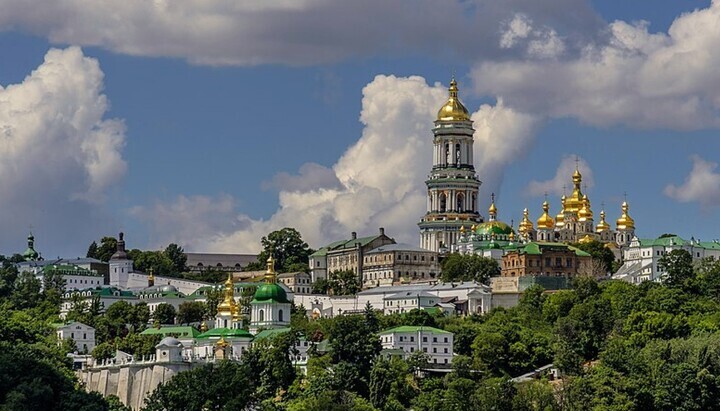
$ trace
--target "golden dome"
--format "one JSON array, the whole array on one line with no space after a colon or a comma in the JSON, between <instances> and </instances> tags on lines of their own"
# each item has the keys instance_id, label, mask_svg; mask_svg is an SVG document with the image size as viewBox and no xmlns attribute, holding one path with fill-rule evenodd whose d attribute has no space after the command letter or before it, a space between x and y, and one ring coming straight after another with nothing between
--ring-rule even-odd
<instances>
[{"instance_id":1,"label":"golden dome","mask_svg":"<svg viewBox=\"0 0 720 411\"><path fill-rule=\"evenodd\" d=\"M635 228L634 224L634 220L629 216L628 211L629 207L627 202L623 202L621 207L622 211L622 214L620 218L616 220L617 228L618 230L629 229L633 229Z\"/></svg>"},{"instance_id":2,"label":"golden dome","mask_svg":"<svg viewBox=\"0 0 720 411\"><path fill-rule=\"evenodd\" d=\"M265 282L271 284L276 282L276 275L274 267L274 260L272 255L270 255L267 260L267 268L265 276Z\"/></svg>"},{"instance_id":3,"label":"golden dome","mask_svg":"<svg viewBox=\"0 0 720 411\"><path fill-rule=\"evenodd\" d=\"M583 204L581 208L578 213L579 218L578 220L582 222L587 221L593 221L593 211L592 213L590 206L591 208L590 202L586 194L583 197Z\"/></svg>"},{"instance_id":4,"label":"golden dome","mask_svg":"<svg viewBox=\"0 0 720 411\"><path fill-rule=\"evenodd\" d=\"M537 229L554 229L555 224L551 216L548 214L549 210L549 205L547 201L543 201L543 213L537 221Z\"/></svg>"},{"instance_id":5,"label":"golden dome","mask_svg":"<svg viewBox=\"0 0 720 411\"><path fill-rule=\"evenodd\" d=\"M233 315L237 309L237 305L234 299L234 285L232 279L232 274L228 273L228 278L225 283L224 292L224 300L218 304L217 309L218 314L229 315Z\"/></svg>"},{"instance_id":6,"label":"golden dome","mask_svg":"<svg viewBox=\"0 0 720 411\"><path fill-rule=\"evenodd\" d=\"M469 121L470 119L469 112L460 101L458 98L458 91L457 84L454 78L451 81L449 89L449 97L446 103L439 110L437 118L438 121Z\"/></svg>"},{"instance_id":7,"label":"golden dome","mask_svg":"<svg viewBox=\"0 0 720 411\"><path fill-rule=\"evenodd\" d=\"M514 231L513 232L512 230L508 236L509 241L511 241L511 242L515 240L515 236Z\"/></svg>"},{"instance_id":8,"label":"golden dome","mask_svg":"<svg viewBox=\"0 0 720 411\"><path fill-rule=\"evenodd\" d=\"M200 331L203 332L209 331L208 330L208 326L206 322L204 321L203 321L200 327Z\"/></svg>"},{"instance_id":9,"label":"golden dome","mask_svg":"<svg viewBox=\"0 0 720 411\"><path fill-rule=\"evenodd\" d=\"M529 213L527 208L526 207L523 211L523 218L519 225L518 231L523 234L526 234L531 231L534 229L532 221L529 218Z\"/></svg>"},{"instance_id":10,"label":"golden dome","mask_svg":"<svg viewBox=\"0 0 720 411\"><path fill-rule=\"evenodd\" d=\"M597 225L596 227L596 231L597 233L601 233L607 231L611 229L610 225L605 221L605 212L603 209L600 214L601 220Z\"/></svg>"},{"instance_id":11,"label":"golden dome","mask_svg":"<svg viewBox=\"0 0 720 411\"><path fill-rule=\"evenodd\" d=\"M580 209L583 207L585 200L584 196L581 190L582 176L577 167L572 176L573 186L573 191L569 197L568 197L563 205L563 210L567 212L572 212L579 213Z\"/></svg>"}]
</instances>

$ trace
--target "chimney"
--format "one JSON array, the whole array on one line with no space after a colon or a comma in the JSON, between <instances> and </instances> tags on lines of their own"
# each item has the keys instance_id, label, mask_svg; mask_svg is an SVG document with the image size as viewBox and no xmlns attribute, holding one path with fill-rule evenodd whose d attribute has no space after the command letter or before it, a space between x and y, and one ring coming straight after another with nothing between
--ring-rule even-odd
<instances>
[{"instance_id":1,"label":"chimney","mask_svg":"<svg viewBox=\"0 0 720 411\"><path fill-rule=\"evenodd\" d=\"M380 227L379 230L379 232L381 236L385 235L385 232L383 227Z\"/></svg>"},{"instance_id":2,"label":"chimney","mask_svg":"<svg viewBox=\"0 0 720 411\"><path fill-rule=\"evenodd\" d=\"M356 232L352 232L351 235L351 239L353 240L357 238L357 234Z\"/></svg>"}]
</instances>

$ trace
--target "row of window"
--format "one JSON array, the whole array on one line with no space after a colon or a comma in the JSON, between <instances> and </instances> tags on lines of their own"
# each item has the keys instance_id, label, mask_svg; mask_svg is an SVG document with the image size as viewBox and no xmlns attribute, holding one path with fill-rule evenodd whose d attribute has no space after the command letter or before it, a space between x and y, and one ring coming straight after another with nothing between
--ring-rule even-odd
<instances>
[{"instance_id":1,"label":"row of window","mask_svg":"<svg viewBox=\"0 0 720 411\"><path fill-rule=\"evenodd\" d=\"M401 336L403 335L399 336L399 341L402 342L404 341L415 342L415 337L413 336ZM392 341L392 337L389 335L387 335L383 337L383 341L387 343L393 342ZM426 343L428 342L428 338L427 336L423 336L422 338L422 342ZM438 343L438 337L434 336L432 339L433 344L434 343ZM443 341L444 343L448 343L449 341L448 337L443 337Z\"/></svg>"}]
</instances>

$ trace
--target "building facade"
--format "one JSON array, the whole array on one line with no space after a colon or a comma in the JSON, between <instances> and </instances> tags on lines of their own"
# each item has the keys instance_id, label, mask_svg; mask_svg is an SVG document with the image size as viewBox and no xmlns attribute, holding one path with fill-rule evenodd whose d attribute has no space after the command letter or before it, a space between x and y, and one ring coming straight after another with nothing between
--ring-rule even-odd
<instances>
[{"instance_id":1,"label":"building facade","mask_svg":"<svg viewBox=\"0 0 720 411\"><path fill-rule=\"evenodd\" d=\"M92 352L96 345L95 332L95 328L85 324L76 321L60 325L56 329L56 334L59 340L71 340L75 343L76 349L79 353L88 354Z\"/></svg>"},{"instance_id":2,"label":"building facade","mask_svg":"<svg viewBox=\"0 0 720 411\"><path fill-rule=\"evenodd\" d=\"M561 243L552 243L530 242L512 250L507 250L502 259L501 272L502 277L546 276L571 278L581 275L594 275L591 255L574 247Z\"/></svg>"},{"instance_id":3,"label":"building facade","mask_svg":"<svg viewBox=\"0 0 720 411\"><path fill-rule=\"evenodd\" d=\"M473 125L468 111L459 100L457 84L454 77L450 84L448 101L440 108L433 130L433 161L431 171L427 182L427 211L418 224L420 229L420 247L436 252L448 250L458 239L461 227L482 222L483 218L478 212L477 204L479 187L481 183L475 172L473 158Z\"/></svg>"},{"instance_id":4,"label":"building facade","mask_svg":"<svg viewBox=\"0 0 720 411\"><path fill-rule=\"evenodd\" d=\"M424 326L401 326L379 332L382 348L386 350L402 350L404 359L406 359L416 352L422 352L428 355L430 364L452 364L453 352L454 333L432 327Z\"/></svg>"},{"instance_id":5,"label":"building facade","mask_svg":"<svg viewBox=\"0 0 720 411\"><path fill-rule=\"evenodd\" d=\"M439 253L406 244L390 244L384 245L367 252L364 256L362 276L364 288L398 285L402 283L435 283L440 274Z\"/></svg>"},{"instance_id":6,"label":"building facade","mask_svg":"<svg viewBox=\"0 0 720 411\"><path fill-rule=\"evenodd\" d=\"M357 233L353 232L349 240L343 240L332 243L323 247L317 252L310 256L311 276L313 282L321 278L325 278L332 273L342 271L351 271L355 273L362 282L362 276L364 259L364 255L370 251L379 247L390 244L395 244L395 240L389 237L385 233L384 228L380 228L378 235L362 237L357 238Z\"/></svg>"},{"instance_id":7,"label":"building facade","mask_svg":"<svg viewBox=\"0 0 720 411\"><path fill-rule=\"evenodd\" d=\"M284 273L277 276L279 283L284 284L288 288L295 294L310 294L312 290L311 275L303 272L293 272L291 273Z\"/></svg>"}]
</instances>

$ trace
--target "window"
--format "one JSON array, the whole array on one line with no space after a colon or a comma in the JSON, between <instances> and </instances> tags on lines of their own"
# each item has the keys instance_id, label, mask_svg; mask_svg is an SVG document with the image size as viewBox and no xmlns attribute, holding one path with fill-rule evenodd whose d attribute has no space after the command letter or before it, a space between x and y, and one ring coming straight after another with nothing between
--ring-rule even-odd
<instances>
[{"instance_id":1,"label":"window","mask_svg":"<svg viewBox=\"0 0 720 411\"><path fill-rule=\"evenodd\" d=\"M278 321L281 322L283 321L283 311L281 308L278 312Z\"/></svg>"},{"instance_id":2,"label":"window","mask_svg":"<svg viewBox=\"0 0 720 411\"><path fill-rule=\"evenodd\" d=\"M428 341L427 337L423 337L422 340L423 342L427 342Z\"/></svg>"},{"instance_id":3,"label":"window","mask_svg":"<svg viewBox=\"0 0 720 411\"><path fill-rule=\"evenodd\" d=\"M433 337L433 342L436 343L437 343L437 337Z\"/></svg>"},{"instance_id":4,"label":"window","mask_svg":"<svg viewBox=\"0 0 720 411\"><path fill-rule=\"evenodd\" d=\"M410 342L414 342L414 338L412 335L410 338Z\"/></svg>"},{"instance_id":5,"label":"window","mask_svg":"<svg viewBox=\"0 0 720 411\"><path fill-rule=\"evenodd\" d=\"M259 321L264 321L264 310L260 309L258 315L259 313L258 317L259 315Z\"/></svg>"},{"instance_id":6,"label":"window","mask_svg":"<svg viewBox=\"0 0 720 411\"><path fill-rule=\"evenodd\" d=\"M444 353L448 354L446 353L448 353L448 348L444 348Z\"/></svg>"},{"instance_id":7,"label":"window","mask_svg":"<svg viewBox=\"0 0 720 411\"><path fill-rule=\"evenodd\" d=\"M448 339L446 336L444 339L445 344L446 343L448 343Z\"/></svg>"}]
</instances>

